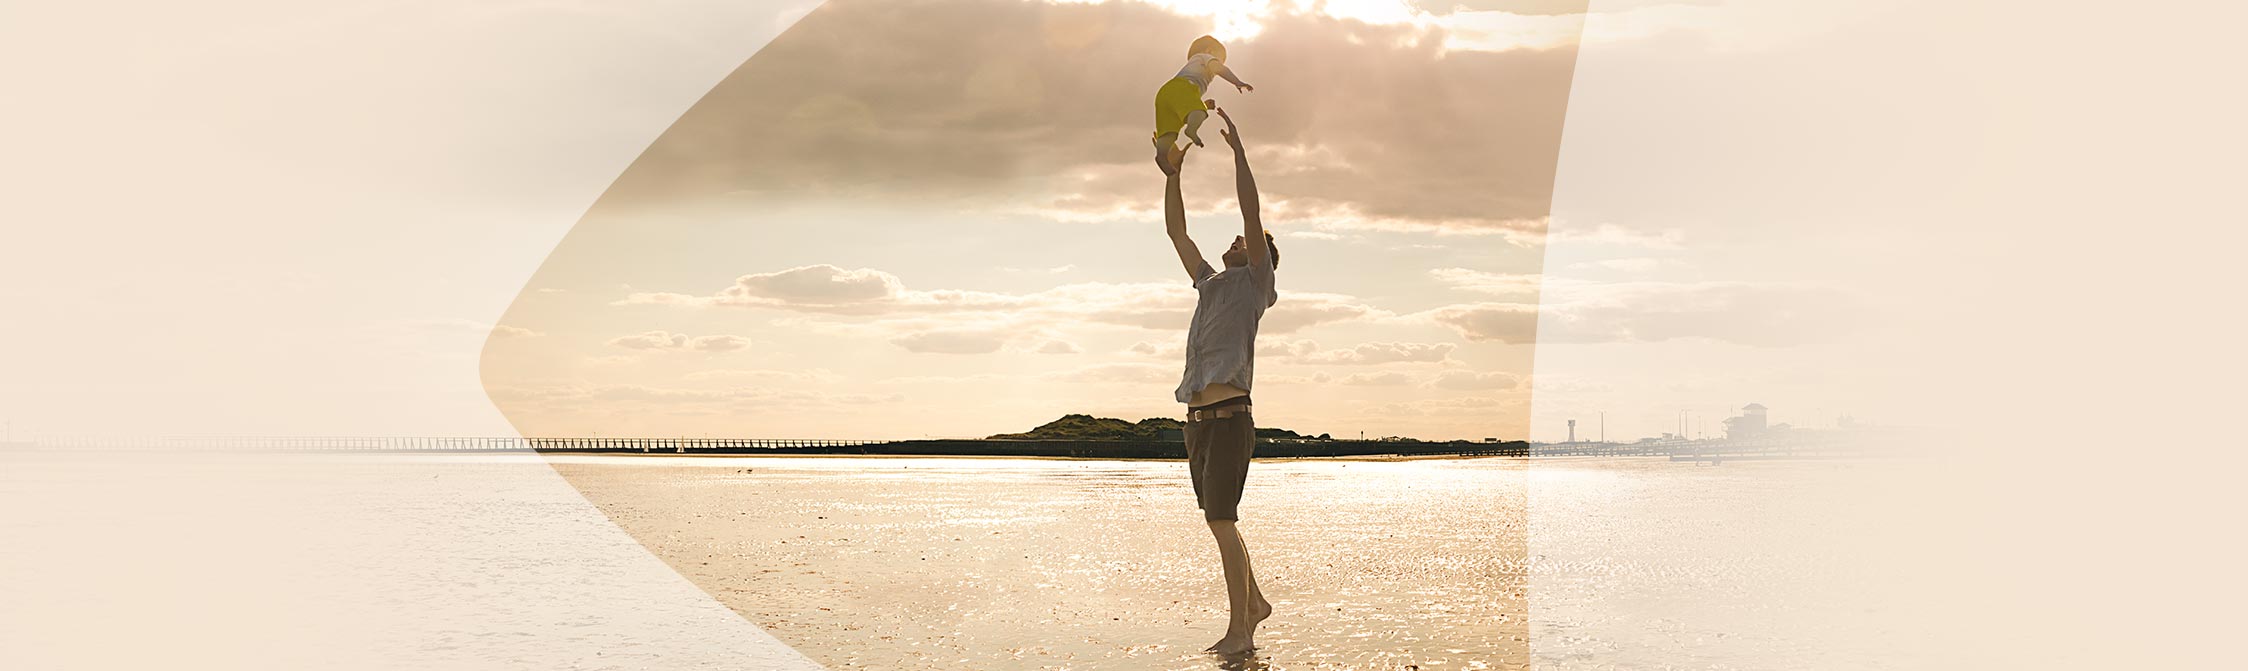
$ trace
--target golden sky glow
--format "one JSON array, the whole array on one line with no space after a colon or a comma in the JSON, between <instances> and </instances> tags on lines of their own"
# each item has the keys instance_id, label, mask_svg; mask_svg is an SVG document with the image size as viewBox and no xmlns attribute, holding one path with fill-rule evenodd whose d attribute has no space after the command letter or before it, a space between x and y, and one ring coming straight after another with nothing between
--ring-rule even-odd
<instances>
[{"instance_id":1,"label":"golden sky glow","mask_svg":"<svg viewBox=\"0 0 2248 671\"><path fill-rule=\"evenodd\" d=\"M566 238L501 323L538 337L495 337L485 351L484 378L498 406L528 434L785 435L856 437L976 436L1022 430L1070 412L1127 417L1169 416L1192 294L1160 233L1161 177L1146 160L1146 99L1177 69L1184 43L1213 28L1233 36L1230 63L1256 93L1210 92L1240 120L1260 182L1266 220L1282 245L1281 300L1264 319L1257 391L1266 423L1312 433L1440 438L1522 437L1526 432L1536 293L1492 296L1459 280L1476 272L1538 277L1574 46L1464 50L1445 48L1443 20L1404 6L1332 4L1310 12L1262 5L1163 5L980 0L906 8L871 2L831 2L810 13L710 93L648 149ZM1189 158L1190 229L1213 251L1238 219L1227 155L1213 147Z\"/></svg>"}]
</instances>

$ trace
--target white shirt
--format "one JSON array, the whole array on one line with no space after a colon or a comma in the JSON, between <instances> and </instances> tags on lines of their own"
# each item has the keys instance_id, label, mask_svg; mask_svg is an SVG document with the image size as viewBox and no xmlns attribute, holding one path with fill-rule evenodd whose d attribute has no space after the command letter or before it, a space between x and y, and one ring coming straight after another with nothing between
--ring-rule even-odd
<instances>
[{"instance_id":1,"label":"white shirt","mask_svg":"<svg viewBox=\"0 0 2248 671\"><path fill-rule=\"evenodd\" d=\"M1199 295L1187 339L1185 372L1174 397L1181 403L1190 403L1194 393L1213 383L1225 383L1246 391L1251 389L1254 351L1258 325L1265 310L1278 301L1270 262L1215 272L1205 259L1199 267L1194 285Z\"/></svg>"},{"instance_id":2,"label":"white shirt","mask_svg":"<svg viewBox=\"0 0 2248 671\"><path fill-rule=\"evenodd\" d=\"M1187 78L1201 91L1206 92L1209 84L1224 67L1217 59L1216 55L1204 53L1191 56L1185 65L1176 76Z\"/></svg>"}]
</instances>

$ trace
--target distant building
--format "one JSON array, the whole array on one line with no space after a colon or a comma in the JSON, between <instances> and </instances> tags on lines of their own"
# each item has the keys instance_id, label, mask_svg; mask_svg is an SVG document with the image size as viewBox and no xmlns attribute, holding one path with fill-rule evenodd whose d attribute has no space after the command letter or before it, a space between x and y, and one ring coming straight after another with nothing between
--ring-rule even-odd
<instances>
[{"instance_id":1,"label":"distant building","mask_svg":"<svg viewBox=\"0 0 2248 671\"><path fill-rule=\"evenodd\" d=\"M1743 415L1723 420L1727 440L1745 440L1761 436L1768 430L1767 415L1767 407L1752 402L1742 408Z\"/></svg>"}]
</instances>

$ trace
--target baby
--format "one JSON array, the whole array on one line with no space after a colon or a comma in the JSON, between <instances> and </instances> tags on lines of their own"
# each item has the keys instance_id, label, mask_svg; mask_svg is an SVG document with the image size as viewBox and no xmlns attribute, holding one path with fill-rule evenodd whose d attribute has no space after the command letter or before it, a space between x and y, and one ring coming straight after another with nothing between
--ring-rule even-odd
<instances>
[{"instance_id":1,"label":"baby","mask_svg":"<svg viewBox=\"0 0 2248 671\"><path fill-rule=\"evenodd\" d=\"M1215 101L1202 98L1213 76L1223 78L1236 86L1238 91L1251 92L1255 87L1241 81L1224 63L1226 56L1226 49L1216 38L1206 35L1195 40L1190 47L1186 65L1158 90L1155 100L1156 127L1153 140L1156 149L1155 160L1166 175L1173 174L1180 169L1186 150L1176 142L1182 132L1196 147L1205 145L1198 135L1199 126L1207 119L1209 109L1216 109Z\"/></svg>"}]
</instances>

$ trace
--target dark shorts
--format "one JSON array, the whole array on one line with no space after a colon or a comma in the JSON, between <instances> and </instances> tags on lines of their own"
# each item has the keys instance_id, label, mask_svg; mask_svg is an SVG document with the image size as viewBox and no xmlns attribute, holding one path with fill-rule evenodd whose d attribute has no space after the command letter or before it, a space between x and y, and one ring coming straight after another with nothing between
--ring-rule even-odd
<instances>
[{"instance_id":1,"label":"dark shorts","mask_svg":"<svg viewBox=\"0 0 2248 671\"><path fill-rule=\"evenodd\" d=\"M1198 506L1204 511L1206 520L1238 520L1238 505L1242 497L1246 474L1255 446L1254 421L1250 413L1244 412L1221 418L1187 423L1184 433L1189 468Z\"/></svg>"}]
</instances>

